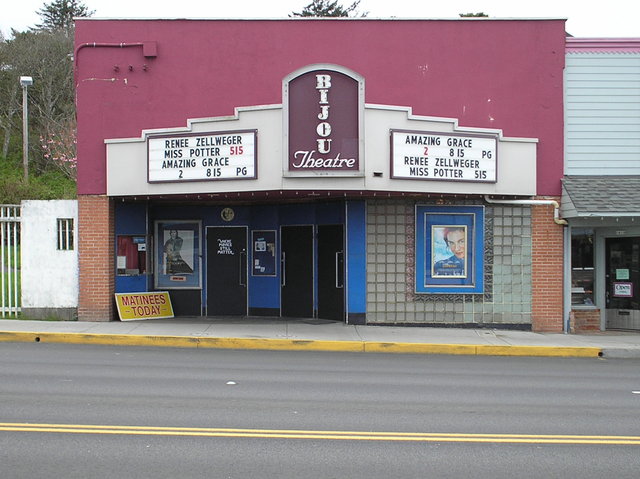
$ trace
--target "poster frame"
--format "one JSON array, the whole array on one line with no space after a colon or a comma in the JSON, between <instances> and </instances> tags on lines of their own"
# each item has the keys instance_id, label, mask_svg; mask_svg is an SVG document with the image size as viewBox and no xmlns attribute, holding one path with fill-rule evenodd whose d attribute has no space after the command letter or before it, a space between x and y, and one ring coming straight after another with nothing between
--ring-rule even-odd
<instances>
[{"instance_id":1,"label":"poster frame","mask_svg":"<svg viewBox=\"0 0 640 479\"><path fill-rule=\"evenodd\" d=\"M202 289L202 221L190 220L158 220L154 222L155 241L154 256L154 289ZM176 230L178 237L182 239L177 254L176 264L176 268L185 270L179 271L167 272L168 265L166 252L167 244L170 238L172 230ZM187 268L191 269L190 273Z\"/></svg>"},{"instance_id":2,"label":"poster frame","mask_svg":"<svg viewBox=\"0 0 640 479\"><path fill-rule=\"evenodd\" d=\"M484 206L460 206L416 205L415 280L415 292L431 294L458 294L463 293L480 294L484 292ZM456 252L447 245L446 238L452 238L461 243ZM445 233L452 235L445 237Z\"/></svg>"}]
</instances>

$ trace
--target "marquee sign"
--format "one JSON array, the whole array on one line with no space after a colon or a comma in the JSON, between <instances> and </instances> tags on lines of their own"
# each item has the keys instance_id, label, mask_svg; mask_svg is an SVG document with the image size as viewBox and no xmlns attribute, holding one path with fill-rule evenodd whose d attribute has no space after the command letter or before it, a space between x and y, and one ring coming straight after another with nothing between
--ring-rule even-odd
<instances>
[{"instance_id":1,"label":"marquee sign","mask_svg":"<svg viewBox=\"0 0 640 479\"><path fill-rule=\"evenodd\" d=\"M497 179L497 138L493 136L448 134L436 132L396 130L391 130L391 177L401 179L440 180L495 183Z\"/></svg>"},{"instance_id":2,"label":"marquee sign","mask_svg":"<svg viewBox=\"0 0 640 479\"><path fill-rule=\"evenodd\" d=\"M183 135L157 136L148 138L148 183L161 182L202 181L240 179L255 179L257 175L256 160L257 134L256 130L233 131L189 134Z\"/></svg>"},{"instance_id":3,"label":"marquee sign","mask_svg":"<svg viewBox=\"0 0 640 479\"><path fill-rule=\"evenodd\" d=\"M290 80L288 84L288 131L289 135L288 154L288 171L301 173L318 172L360 172L359 146L360 84L358 80L344 73L328 69L319 69L306 72Z\"/></svg>"}]
</instances>

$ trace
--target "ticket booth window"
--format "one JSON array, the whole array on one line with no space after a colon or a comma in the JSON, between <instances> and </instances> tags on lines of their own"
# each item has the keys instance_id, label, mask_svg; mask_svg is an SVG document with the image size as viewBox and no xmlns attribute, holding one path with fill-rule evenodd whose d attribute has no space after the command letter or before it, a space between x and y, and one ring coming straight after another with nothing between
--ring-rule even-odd
<instances>
[{"instance_id":1,"label":"ticket booth window","mask_svg":"<svg viewBox=\"0 0 640 479\"><path fill-rule=\"evenodd\" d=\"M572 232L571 245L572 288L572 306L594 306L594 236L592 230L575 230Z\"/></svg>"},{"instance_id":2,"label":"ticket booth window","mask_svg":"<svg viewBox=\"0 0 640 479\"><path fill-rule=\"evenodd\" d=\"M117 275L138 275L146 273L146 239L144 236L124 235L117 236Z\"/></svg>"}]
</instances>

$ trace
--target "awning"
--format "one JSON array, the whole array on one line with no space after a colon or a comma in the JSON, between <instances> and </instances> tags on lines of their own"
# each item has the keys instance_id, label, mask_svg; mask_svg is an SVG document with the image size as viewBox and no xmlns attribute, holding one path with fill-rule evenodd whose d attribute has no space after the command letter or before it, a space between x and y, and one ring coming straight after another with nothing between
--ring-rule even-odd
<instances>
[{"instance_id":1,"label":"awning","mask_svg":"<svg viewBox=\"0 0 640 479\"><path fill-rule=\"evenodd\" d=\"M565 176L562 181L562 197L560 213L562 218L611 217L625 217L640 216L640 176Z\"/></svg>"}]
</instances>

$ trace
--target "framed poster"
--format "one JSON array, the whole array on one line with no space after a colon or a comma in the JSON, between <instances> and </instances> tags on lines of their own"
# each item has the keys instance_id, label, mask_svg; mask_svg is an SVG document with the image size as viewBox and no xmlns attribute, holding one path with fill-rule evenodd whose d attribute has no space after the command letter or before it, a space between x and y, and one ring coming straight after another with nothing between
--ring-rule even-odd
<instances>
[{"instance_id":1,"label":"framed poster","mask_svg":"<svg viewBox=\"0 0 640 479\"><path fill-rule=\"evenodd\" d=\"M155 221L156 248L155 255L155 288L188 289L201 289L201 224L197 221Z\"/></svg>"},{"instance_id":2,"label":"framed poster","mask_svg":"<svg viewBox=\"0 0 640 479\"><path fill-rule=\"evenodd\" d=\"M276 230L256 230L252 232L252 276L276 276Z\"/></svg>"},{"instance_id":3,"label":"framed poster","mask_svg":"<svg viewBox=\"0 0 640 479\"><path fill-rule=\"evenodd\" d=\"M483 279L484 261L484 206L421 206L417 205L416 210L416 264L415 289L416 293L438 293L442 294L461 293L483 293L484 285Z\"/></svg>"}]
</instances>

